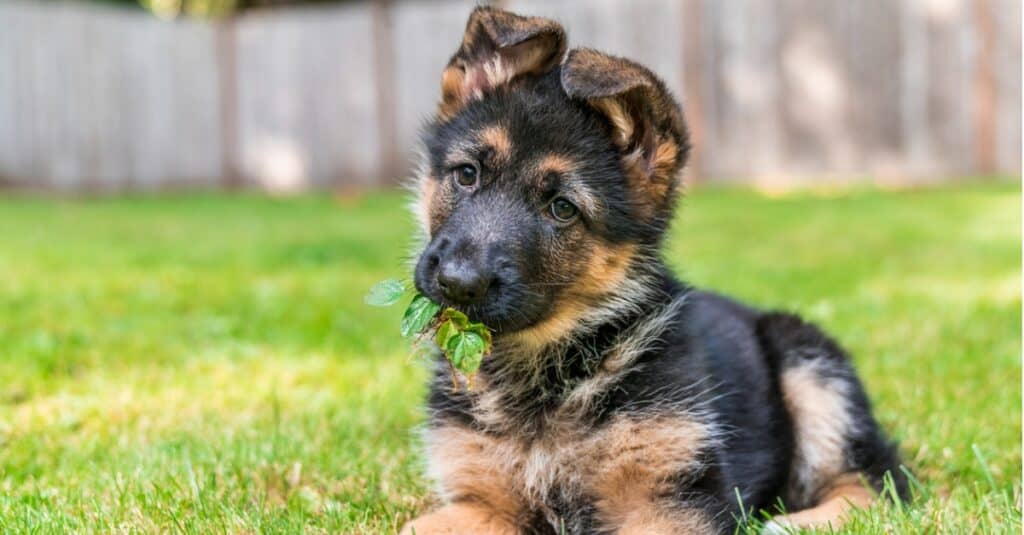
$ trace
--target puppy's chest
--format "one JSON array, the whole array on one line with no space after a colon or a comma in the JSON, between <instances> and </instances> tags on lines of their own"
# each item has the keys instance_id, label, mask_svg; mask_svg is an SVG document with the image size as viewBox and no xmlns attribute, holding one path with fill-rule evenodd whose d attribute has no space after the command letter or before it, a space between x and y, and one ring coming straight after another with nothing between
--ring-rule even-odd
<instances>
[{"instance_id":1,"label":"puppy's chest","mask_svg":"<svg viewBox=\"0 0 1024 535\"><path fill-rule=\"evenodd\" d=\"M510 435L485 433L456 425L446 425L429 431L427 436L428 456L430 468L441 487L442 493L453 500L465 495L494 497L501 495L513 501L533 507L579 494L593 476L590 463L583 460L597 458L602 447L602 441L586 437L579 428L563 429L549 432L543 436L529 438Z\"/></svg>"},{"instance_id":2,"label":"puppy's chest","mask_svg":"<svg viewBox=\"0 0 1024 535\"><path fill-rule=\"evenodd\" d=\"M623 494L624 488L633 488L638 495L669 493L668 485L682 472L699 470L702 451L708 445L709 427L687 414L619 415L599 427L578 424L552 428L539 436L526 438L510 434L487 434L455 423L435 425L426 434L428 465L443 497L448 501L467 499L480 500L507 511L511 517L534 517L540 513L549 523L588 524L598 505Z\"/></svg>"}]
</instances>

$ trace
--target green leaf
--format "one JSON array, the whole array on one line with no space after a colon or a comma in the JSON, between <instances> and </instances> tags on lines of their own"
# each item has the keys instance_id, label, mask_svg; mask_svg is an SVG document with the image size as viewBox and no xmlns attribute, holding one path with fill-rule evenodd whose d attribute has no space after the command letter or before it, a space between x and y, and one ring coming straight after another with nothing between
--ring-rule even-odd
<instances>
[{"instance_id":1,"label":"green leaf","mask_svg":"<svg viewBox=\"0 0 1024 535\"><path fill-rule=\"evenodd\" d=\"M471 323L462 330L468 332L472 332L481 336L485 342L485 353L489 353L493 342L491 331L482 323Z\"/></svg>"},{"instance_id":2,"label":"green leaf","mask_svg":"<svg viewBox=\"0 0 1024 535\"><path fill-rule=\"evenodd\" d=\"M452 337L458 334L458 329L449 318L448 320L442 322L438 328L435 340L437 344L437 346L443 349L446 348L449 341Z\"/></svg>"},{"instance_id":3,"label":"green leaf","mask_svg":"<svg viewBox=\"0 0 1024 535\"><path fill-rule=\"evenodd\" d=\"M388 279L379 282L372 287L364 297L364 302L368 305L382 307L390 306L398 302L408 290L406 283L398 279Z\"/></svg>"},{"instance_id":4,"label":"green leaf","mask_svg":"<svg viewBox=\"0 0 1024 535\"><path fill-rule=\"evenodd\" d=\"M464 330L469 326L469 318L463 313L453 308L446 308L442 314L442 317L447 320L450 320L459 331Z\"/></svg>"},{"instance_id":5,"label":"green leaf","mask_svg":"<svg viewBox=\"0 0 1024 535\"><path fill-rule=\"evenodd\" d=\"M475 374L481 365L484 354L481 350L481 352L467 354L462 361L460 365L457 369L465 375L469 377Z\"/></svg>"},{"instance_id":6,"label":"green leaf","mask_svg":"<svg viewBox=\"0 0 1024 535\"><path fill-rule=\"evenodd\" d=\"M421 294L417 294L410 303L404 314L401 324L401 334L405 337L409 337L420 333L428 327L440 309L440 306Z\"/></svg>"},{"instance_id":7,"label":"green leaf","mask_svg":"<svg viewBox=\"0 0 1024 535\"><path fill-rule=\"evenodd\" d=\"M484 338L475 332L460 332L449 339L445 348L447 356L455 368L467 376L475 373L479 367L486 349L486 343Z\"/></svg>"}]
</instances>

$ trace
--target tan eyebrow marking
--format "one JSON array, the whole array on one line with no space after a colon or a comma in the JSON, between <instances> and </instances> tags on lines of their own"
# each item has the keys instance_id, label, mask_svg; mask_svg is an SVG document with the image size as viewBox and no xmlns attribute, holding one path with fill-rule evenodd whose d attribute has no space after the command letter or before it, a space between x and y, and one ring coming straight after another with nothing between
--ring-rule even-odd
<instances>
[{"instance_id":1,"label":"tan eyebrow marking","mask_svg":"<svg viewBox=\"0 0 1024 535\"><path fill-rule=\"evenodd\" d=\"M566 175L574 171L576 166L574 161L563 155L557 154L548 154L538 161L537 167L541 174L544 174L552 172Z\"/></svg>"},{"instance_id":2,"label":"tan eyebrow marking","mask_svg":"<svg viewBox=\"0 0 1024 535\"><path fill-rule=\"evenodd\" d=\"M494 156L497 161L507 162L511 158L512 146L508 131L503 127L499 125L492 125L482 130L480 134L480 139L494 150Z\"/></svg>"},{"instance_id":3,"label":"tan eyebrow marking","mask_svg":"<svg viewBox=\"0 0 1024 535\"><path fill-rule=\"evenodd\" d=\"M536 166L538 175L541 179L549 173L557 173L562 179L562 186L565 191L572 194L572 201L578 203L584 212L593 213L600 209L601 203L599 199L576 178L574 178L574 174L578 167L577 162L566 155L560 154L547 154L538 160Z\"/></svg>"}]
</instances>

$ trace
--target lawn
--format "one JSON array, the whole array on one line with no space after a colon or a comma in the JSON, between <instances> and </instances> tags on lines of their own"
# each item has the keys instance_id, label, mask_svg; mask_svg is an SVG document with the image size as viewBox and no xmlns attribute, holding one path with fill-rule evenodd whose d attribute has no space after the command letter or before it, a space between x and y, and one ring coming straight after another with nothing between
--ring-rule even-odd
<instances>
[{"instance_id":1,"label":"lawn","mask_svg":"<svg viewBox=\"0 0 1024 535\"><path fill-rule=\"evenodd\" d=\"M416 447L424 373L397 334L399 310L367 308L360 297L378 279L401 275L412 224L397 193L342 199L197 196L95 200L0 199L0 532L130 531L387 533L432 504ZM916 475L916 503L859 514L848 533L1021 532L1021 197L1017 183L959 188L896 192L861 190L826 196L807 193L774 198L741 191L698 189L686 200L673 230L667 257L685 279L762 305L797 310L825 326L851 350L885 427L901 442L906 461Z\"/></svg>"}]
</instances>

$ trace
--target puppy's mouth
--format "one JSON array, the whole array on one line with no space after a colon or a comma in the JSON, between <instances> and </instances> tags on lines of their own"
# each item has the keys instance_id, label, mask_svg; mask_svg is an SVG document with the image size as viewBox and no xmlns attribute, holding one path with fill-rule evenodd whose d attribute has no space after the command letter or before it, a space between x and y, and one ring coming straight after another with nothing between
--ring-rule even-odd
<instances>
[{"instance_id":1,"label":"puppy's mouth","mask_svg":"<svg viewBox=\"0 0 1024 535\"><path fill-rule=\"evenodd\" d=\"M444 293L437 284L424 284L416 277L416 287L421 293L445 308L453 308L465 314L472 321L482 323L497 334L505 334L529 328L542 320L543 311L547 309L539 299L526 293L524 288L519 288L517 284L498 283L489 288L485 295L471 303L463 303L455 302L445 297Z\"/></svg>"}]
</instances>

